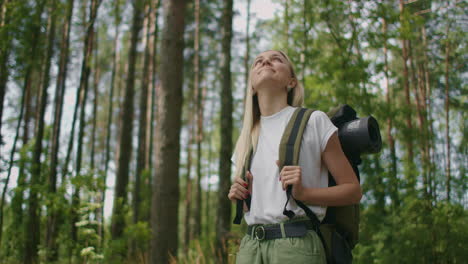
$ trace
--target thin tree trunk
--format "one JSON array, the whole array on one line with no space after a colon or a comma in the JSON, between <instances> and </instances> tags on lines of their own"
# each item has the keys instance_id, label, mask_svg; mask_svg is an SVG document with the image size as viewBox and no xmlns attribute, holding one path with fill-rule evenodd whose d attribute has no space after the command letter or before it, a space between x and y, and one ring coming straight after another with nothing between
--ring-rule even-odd
<instances>
[{"instance_id":1,"label":"thin tree trunk","mask_svg":"<svg viewBox=\"0 0 468 264\"><path fill-rule=\"evenodd\" d=\"M144 10L145 16L143 24L143 42L145 46L143 64L143 78L141 87L139 109L138 137L135 181L133 191L133 199L132 204L133 214L132 223L136 224L143 219L140 214L141 204L143 196L141 185L146 173L147 167L146 168L147 152L147 119L149 110L148 105L148 95L150 92L151 86L149 73L151 72L150 53L151 48L150 41L150 15L152 12L152 7L148 1L145 5ZM130 254L134 257L136 257L138 246L136 241L132 241L131 250Z\"/></svg>"},{"instance_id":2,"label":"thin tree trunk","mask_svg":"<svg viewBox=\"0 0 468 264\"><path fill-rule=\"evenodd\" d=\"M428 69L429 65L429 61L427 55L427 43L426 30L424 26L421 29L422 40L424 49L423 56L424 61L422 67L423 67L425 83L424 92L424 106L426 110L426 116L427 124L429 127L428 136L429 142L428 140L429 146L429 153L428 153L430 161L430 168L429 177L430 191L431 197L436 197L435 192L435 188L434 184L435 182L434 178L435 164L433 158L433 153L435 153L434 147L434 143L432 139L434 138L433 123L429 113L430 109L432 109L431 104L431 95L430 74Z\"/></svg>"},{"instance_id":3,"label":"thin tree trunk","mask_svg":"<svg viewBox=\"0 0 468 264\"><path fill-rule=\"evenodd\" d=\"M187 252L190 241L192 238L191 222L192 216L191 214L192 210L192 182L191 178L192 164L192 155L191 146L193 142L194 128L194 117L192 103L193 101L192 96L189 96L190 100L188 103L189 104L188 109L188 116L189 114L188 123L188 137L186 153L187 153L187 164L186 183L185 202L184 200L185 207L184 228L185 226L184 233L184 251Z\"/></svg>"},{"instance_id":4,"label":"thin tree trunk","mask_svg":"<svg viewBox=\"0 0 468 264\"><path fill-rule=\"evenodd\" d=\"M91 140L90 167L90 168L93 173L95 166L95 143L96 139L97 119L98 93L99 84L100 78L100 71L98 51L98 32L97 29L94 33L94 46L95 44L94 53L94 65L93 88L93 96L92 125Z\"/></svg>"},{"instance_id":5,"label":"thin tree trunk","mask_svg":"<svg viewBox=\"0 0 468 264\"><path fill-rule=\"evenodd\" d=\"M127 79L120 125L121 131L119 141L119 152L117 168L112 217L111 230L112 239L118 239L122 237L125 224L125 213L124 208L127 202L127 189L129 178L129 173L132 148L132 139L134 102L133 104L134 92L135 68L137 56L138 35L142 27L143 17L142 15L144 10L143 1L135 1L133 4L133 16L131 34L131 40L128 61L128 75Z\"/></svg>"},{"instance_id":6,"label":"thin tree trunk","mask_svg":"<svg viewBox=\"0 0 468 264\"><path fill-rule=\"evenodd\" d=\"M11 41L8 37L9 33L5 30L0 36L3 41L1 42L0 47L0 148L3 144L3 138L1 132L3 112L3 107L6 91L9 73L9 68L8 61L10 50ZM4 183L0 204L0 248L1 248L3 225L3 211L5 200L6 193L10 178L11 173L11 169L9 168L6 180ZM0 9L0 28L2 28L9 23L8 8L9 0L6 0L1 2ZM19 131L18 130L15 139L18 135ZM10 164L12 164L12 160L11 158ZM15 148L16 146L16 139L15 141ZM14 154L14 148L13 151Z\"/></svg>"},{"instance_id":7,"label":"thin tree trunk","mask_svg":"<svg viewBox=\"0 0 468 264\"><path fill-rule=\"evenodd\" d=\"M223 57L221 67L222 84L221 99L221 128L220 132L222 145L221 143L219 162L219 177L218 208L216 228L216 244L218 263L228 263L227 255L228 243L228 233L230 229L231 217L231 202L226 198L230 188L231 168L230 160L232 153L232 98L231 75L231 69L230 65L231 61L232 22L233 12L233 0L227 0L223 9L222 24L222 55Z\"/></svg>"},{"instance_id":8,"label":"thin tree trunk","mask_svg":"<svg viewBox=\"0 0 468 264\"><path fill-rule=\"evenodd\" d=\"M408 67L407 63L408 59L407 42L404 36L401 39L402 46L403 64L403 82L405 97L406 109L404 112L406 123L405 135L406 150L407 154L405 159L408 165L405 172L409 190L414 190L415 184L415 180L411 173L413 165L414 156L413 151L413 139L412 134L413 132L411 112L411 104L410 95ZM400 12L400 19L401 23L406 23L404 16L404 1L400 0L399 4Z\"/></svg>"},{"instance_id":9,"label":"thin tree trunk","mask_svg":"<svg viewBox=\"0 0 468 264\"><path fill-rule=\"evenodd\" d=\"M106 189L107 175L109 166L110 154L110 140L112 136L111 133L111 126L113 118L114 93L115 87L116 72L118 72L119 58L118 45L119 41L120 13L120 7L119 5L120 1L115 1L115 26L115 36L113 50L113 61L111 77L110 86L108 117L106 128L106 135L104 169L104 180L103 178L104 187L101 191L101 196L100 219L98 227L98 235L99 235L101 244L100 247L102 247L102 243L104 240L104 205Z\"/></svg>"},{"instance_id":10,"label":"thin tree trunk","mask_svg":"<svg viewBox=\"0 0 468 264\"><path fill-rule=\"evenodd\" d=\"M211 224L210 221L211 218L209 213L211 208L210 209L211 194L210 196L211 188L211 175L212 153L213 155L212 147L213 135L215 127L214 122L214 114L216 106L216 100L213 100L213 102L211 106L210 116L209 116L208 120L210 120L210 130L209 128L210 134L208 148L208 167L207 180L208 184L207 185L207 189L205 201L205 213L206 225L205 237L209 237ZM212 87L216 87L216 81L213 81L213 83Z\"/></svg>"},{"instance_id":11,"label":"thin tree trunk","mask_svg":"<svg viewBox=\"0 0 468 264\"><path fill-rule=\"evenodd\" d=\"M194 228L193 230L194 238L199 238L201 233L201 209L202 211L201 202L201 176L202 178L201 169L201 143L203 139L203 100L205 91L205 87L203 87L203 92L200 86L200 50L199 52L200 37L199 33L200 27L200 0L195 0L195 19L196 27L195 31L194 50L194 89L196 92L196 102L197 124L196 138L197 148L197 157L196 170L197 174L196 183L196 195L194 215Z\"/></svg>"},{"instance_id":12,"label":"thin tree trunk","mask_svg":"<svg viewBox=\"0 0 468 264\"><path fill-rule=\"evenodd\" d=\"M154 178L153 183L153 193L151 217L152 235L150 257L150 263L168 263L171 256L176 257L178 245L178 231L177 227L178 219L179 189L179 163L181 116L183 68L183 59L184 41L183 37L185 26L185 11L187 0L164 0L164 29L162 33L160 64L161 88L158 95L158 111L157 142Z\"/></svg>"},{"instance_id":13,"label":"thin tree trunk","mask_svg":"<svg viewBox=\"0 0 468 264\"><path fill-rule=\"evenodd\" d=\"M423 191L426 198L428 197L428 191L427 164L426 159L427 153L426 144L427 146L426 139L426 132L425 134L426 128L425 123L423 117L424 114L422 108L419 90L420 80L416 76L417 72L414 65L415 63L415 57L413 54L412 42L408 39L408 58L410 63L411 75L411 82L413 87L415 98L419 129L419 131L421 134L419 138L420 142L421 150L422 171L423 187L424 185Z\"/></svg>"},{"instance_id":14,"label":"thin tree trunk","mask_svg":"<svg viewBox=\"0 0 468 264\"><path fill-rule=\"evenodd\" d=\"M92 56L94 40L94 25L97 15L98 8L100 4L100 0L92 0L89 8L89 18L85 32L84 47L80 78L79 89L80 92L75 110L80 109L80 124L78 134L77 151L76 162L75 177L80 177L81 173L82 151L82 144L84 136L86 102L88 90L88 83L91 67L89 63L90 59ZM78 241L77 228L75 224L79 219L78 211L80 206L80 188L78 184L74 189L72 196L71 211L70 215L71 225L71 239L75 244ZM69 256L71 257L72 253L70 251ZM72 134L70 138L74 138Z\"/></svg>"},{"instance_id":15,"label":"thin tree trunk","mask_svg":"<svg viewBox=\"0 0 468 264\"><path fill-rule=\"evenodd\" d=\"M11 38L9 33L7 30L3 30L0 36L2 40L0 47L0 145L4 144L3 143L3 139L1 131L2 126L3 108L9 74L9 69L8 60L10 52L11 44ZM9 14L10 9L9 6L9 0L4 0L0 6L0 28L4 28L4 26L9 24L10 17ZM2 220L0 216L0 246L1 244L1 234ZM2 212L0 209L0 215Z\"/></svg>"},{"instance_id":16,"label":"thin tree trunk","mask_svg":"<svg viewBox=\"0 0 468 264\"><path fill-rule=\"evenodd\" d=\"M246 49L244 57L244 74L245 86L243 90L244 93L243 98L244 106L245 104L248 86L249 74L250 69L249 65L250 51L250 22L251 4L251 0L247 0L247 8L246 13L247 11L246 31L246 38L245 42L246 46Z\"/></svg>"},{"instance_id":17,"label":"thin tree trunk","mask_svg":"<svg viewBox=\"0 0 468 264\"><path fill-rule=\"evenodd\" d=\"M48 35L46 56L44 59L45 68L42 74L42 85L39 96L40 100L39 106L39 110L37 113L37 124L35 134L36 136L33 155L31 179L30 186L29 203L28 212L29 218L27 230L31 237L29 247L37 251L37 248L40 242L40 212L38 192L41 182L41 156L43 148L42 142L44 135L44 121L48 95L48 89L50 78L50 70L54 49L56 14L55 16L56 1L54 0L49 7L48 27L47 28ZM38 260L33 255L31 259L33 263Z\"/></svg>"},{"instance_id":18,"label":"thin tree trunk","mask_svg":"<svg viewBox=\"0 0 468 264\"><path fill-rule=\"evenodd\" d=\"M159 9L161 4L161 0L153 0L152 2L154 11L151 14L152 35L151 40L151 59L152 57L151 65L152 63L151 72L151 96L148 97L150 108L151 109L148 113L147 129L148 129L147 135L148 137L147 144L148 142L148 151L147 160L148 174L145 180L147 195L144 199L147 199L148 209L145 213L144 220L150 224L151 218L152 187L153 163L151 158L153 157L154 141L154 125L156 117L155 112L156 105L157 75L157 49L159 29L157 21L159 17Z\"/></svg>"},{"instance_id":19,"label":"thin tree trunk","mask_svg":"<svg viewBox=\"0 0 468 264\"><path fill-rule=\"evenodd\" d=\"M397 207L399 206L398 190L397 167L396 153L395 144L395 139L394 139L391 131L393 127L393 118L390 114L387 120L387 137L390 150L391 162L391 172L392 190L390 194L391 199L394 206ZM392 104L392 95L389 84L389 73L388 58L387 35L387 22L384 17L382 20L382 27L384 38L384 49L383 47L384 55L384 70L385 80L386 98L386 102L389 109L388 113L393 113Z\"/></svg>"},{"instance_id":20,"label":"thin tree trunk","mask_svg":"<svg viewBox=\"0 0 468 264\"><path fill-rule=\"evenodd\" d=\"M38 263L38 247L40 235L38 214L37 187L39 180L35 175L36 169L34 168L31 176L28 209L28 216L25 227L24 262L25 264L30 263ZM27 93L27 103L24 133L23 138L24 144L26 145L28 141L30 109L29 105L32 93L31 89L32 81L32 72L37 54L37 45L32 44L31 52L32 51L31 59L26 71L25 78L25 90ZM37 13L35 15L34 22L35 20L34 30L33 43L40 38L40 34L41 18L45 4L45 1L41 1L38 5ZM25 177L24 172L24 163L21 165L19 178L21 177ZM37 144L34 149L37 150Z\"/></svg>"},{"instance_id":21,"label":"thin tree trunk","mask_svg":"<svg viewBox=\"0 0 468 264\"><path fill-rule=\"evenodd\" d=\"M451 48L449 38L449 33L450 25L447 25L446 32L446 36L447 38L445 46L445 72L444 76L445 80L445 129L446 153L446 185L447 201L450 202L451 198L451 186L450 188L451 180L451 160L450 156L451 152L450 139L450 106L449 83L450 58Z\"/></svg>"},{"instance_id":22,"label":"thin tree trunk","mask_svg":"<svg viewBox=\"0 0 468 264\"><path fill-rule=\"evenodd\" d=\"M304 86L305 84L305 79L306 63L306 59L305 58L308 47L308 32L309 28L307 25L307 13L308 9L307 4L308 0L303 0L303 15L302 20L303 26L303 47L302 51L300 55L301 69L301 81Z\"/></svg>"},{"instance_id":23,"label":"thin tree trunk","mask_svg":"<svg viewBox=\"0 0 468 264\"><path fill-rule=\"evenodd\" d=\"M58 68L58 74L56 82L54 109L54 116L51 147L50 152L51 153L48 180L48 192L53 198L57 192L57 177L58 155L58 150L61 126L61 120L63 109L63 104L65 89L68 61L71 20L74 4L74 0L68 0L67 11L65 21L62 30L62 39L60 51L60 55ZM46 242L46 246L49 253L47 256L47 260L51 262L56 261L58 257L58 246L56 242L58 227L58 211L54 209L54 206L50 205L47 209Z\"/></svg>"},{"instance_id":24,"label":"thin tree trunk","mask_svg":"<svg viewBox=\"0 0 468 264\"><path fill-rule=\"evenodd\" d=\"M284 47L286 47L286 51L288 55L289 53L289 41L290 37L289 26L289 0L284 0L284 19L283 23L284 28L283 32L284 36Z\"/></svg>"}]
</instances>

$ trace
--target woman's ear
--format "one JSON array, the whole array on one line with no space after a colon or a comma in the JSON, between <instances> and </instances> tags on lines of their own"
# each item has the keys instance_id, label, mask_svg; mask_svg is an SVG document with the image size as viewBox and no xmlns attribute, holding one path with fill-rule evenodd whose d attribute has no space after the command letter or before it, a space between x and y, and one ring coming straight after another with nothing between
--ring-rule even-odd
<instances>
[{"instance_id":1,"label":"woman's ear","mask_svg":"<svg viewBox=\"0 0 468 264\"><path fill-rule=\"evenodd\" d=\"M288 90L287 88L288 92L291 90L291 89L296 87L297 85L297 79L293 77L292 77L287 86Z\"/></svg>"}]
</instances>

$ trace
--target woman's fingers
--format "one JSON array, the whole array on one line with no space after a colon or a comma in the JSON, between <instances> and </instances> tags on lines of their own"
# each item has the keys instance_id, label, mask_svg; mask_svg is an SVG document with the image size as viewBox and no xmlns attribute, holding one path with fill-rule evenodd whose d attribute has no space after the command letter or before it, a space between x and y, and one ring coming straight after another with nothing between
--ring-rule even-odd
<instances>
[{"instance_id":1,"label":"woman's fingers","mask_svg":"<svg viewBox=\"0 0 468 264\"><path fill-rule=\"evenodd\" d=\"M237 183L242 186L246 188L248 187L248 183L239 177L236 177L235 179L235 183Z\"/></svg>"},{"instance_id":2,"label":"woman's fingers","mask_svg":"<svg viewBox=\"0 0 468 264\"><path fill-rule=\"evenodd\" d=\"M300 183L300 175L296 174L290 174L292 175L282 176L281 179L283 190L286 190L286 187L289 185L295 185Z\"/></svg>"},{"instance_id":3,"label":"woman's fingers","mask_svg":"<svg viewBox=\"0 0 468 264\"><path fill-rule=\"evenodd\" d=\"M249 194L249 190L245 187L244 186L246 185L241 184L242 180L238 182L237 178L234 183L231 186L230 191L228 195L228 198L233 201L237 199L242 200L246 199L247 198Z\"/></svg>"}]
</instances>

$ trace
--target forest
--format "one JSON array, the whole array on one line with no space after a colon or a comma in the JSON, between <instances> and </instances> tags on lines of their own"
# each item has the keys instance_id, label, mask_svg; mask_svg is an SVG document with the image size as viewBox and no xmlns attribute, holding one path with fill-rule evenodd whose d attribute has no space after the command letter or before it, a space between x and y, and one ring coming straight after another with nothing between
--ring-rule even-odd
<instances>
[{"instance_id":1,"label":"forest","mask_svg":"<svg viewBox=\"0 0 468 264\"><path fill-rule=\"evenodd\" d=\"M227 197L234 176L231 157L241 129L249 71L255 57L265 50L281 50L291 58L299 81L305 88L305 107L327 111L342 103L352 106L360 117L372 115L379 123L383 149L377 154L363 155L359 168L361 188L359 244L353 249L353 263L465 263L468 258L467 126L468 92L468 11L467 2L458 0L237 0L34 0L0 0L0 263L234 263L241 238L245 235L246 224L234 225L235 205Z\"/></svg>"}]
</instances>

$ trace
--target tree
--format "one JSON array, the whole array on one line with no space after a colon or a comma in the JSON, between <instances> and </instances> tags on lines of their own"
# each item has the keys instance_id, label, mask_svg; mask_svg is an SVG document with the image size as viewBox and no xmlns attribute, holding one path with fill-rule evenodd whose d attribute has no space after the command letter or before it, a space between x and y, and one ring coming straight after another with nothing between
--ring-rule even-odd
<instances>
[{"instance_id":1,"label":"tree","mask_svg":"<svg viewBox=\"0 0 468 264\"><path fill-rule=\"evenodd\" d=\"M52 135L52 140L50 152L51 154L50 158L49 173L47 182L49 197L55 197L57 190L57 174L58 160L59 142L65 90L67 73L68 68L71 20L74 6L74 0L69 0L67 4L65 21L64 21L62 29L62 36L60 50L58 70L54 100L54 115ZM46 237L46 246L48 251L47 260L50 261L56 261L58 256L56 241L58 228L58 220L59 214L52 204L48 204L47 214Z\"/></svg>"},{"instance_id":2,"label":"tree","mask_svg":"<svg viewBox=\"0 0 468 264\"><path fill-rule=\"evenodd\" d=\"M129 170L132 148L132 143L133 113L134 109L133 105L135 72L135 67L137 56L138 35L142 27L144 5L144 1L140 0L132 1L133 5L133 15L131 31L131 40L128 61L128 76L126 81L126 85L123 106L121 114L120 126L121 130L119 141L119 150L114 197L112 216L111 231L112 239L118 239L122 237L125 224L125 209L127 198L127 190L129 175Z\"/></svg>"},{"instance_id":3,"label":"tree","mask_svg":"<svg viewBox=\"0 0 468 264\"><path fill-rule=\"evenodd\" d=\"M51 62L53 56L55 35L56 13L56 1L54 0L50 4L49 9L48 26L47 30L48 34L47 47L47 53L44 59L45 68L42 74L42 85L39 96L40 97L39 110L37 114L37 124L35 132L36 136L33 156L32 171L30 185L29 204L28 211L29 219L27 229L28 230L27 234L32 237L28 241L29 250L34 251L30 256L26 257L26 261L37 262L37 249L39 244L40 226L40 213L38 193L39 187L41 183L41 156L43 147L42 143L44 135L44 118L47 102Z\"/></svg>"},{"instance_id":4,"label":"tree","mask_svg":"<svg viewBox=\"0 0 468 264\"><path fill-rule=\"evenodd\" d=\"M25 248L24 263L36 263L38 260L39 230L38 207L37 195L39 180L37 177L32 177L30 183L30 194L28 208L28 216L25 230ZM26 108L24 129L23 140L23 144L26 145L29 140L29 122L31 113L30 102L32 91L31 92L32 80L32 73L37 54L37 45L31 45L31 59L27 67L24 80L24 91L26 94ZM40 32L39 28L42 22L41 17L45 5L45 1L41 1L37 7L37 12L35 13L33 21L34 25L33 27L37 32L33 33L33 40L38 41ZM21 163L18 181L23 181L25 176L24 173L24 165ZM22 197L21 202L22 204Z\"/></svg>"},{"instance_id":5,"label":"tree","mask_svg":"<svg viewBox=\"0 0 468 264\"><path fill-rule=\"evenodd\" d=\"M181 116L183 60L184 41L183 36L185 25L185 11L187 0L165 0L164 5L164 27L161 37L160 73L161 79L161 88L158 97L158 112L157 141L153 186L153 193L151 217L152 236L150 258L150 263L167 263L170 256L177 256L178 238L177 226L179 197L179 175L178 171L179 163Z\"/></svg>"},{"instance_id":6,"label":"tree","mask_svg":"<svg viewBox=\"0 0 468 264\"><path fill-rule=\"evenodd\" d=\"M231 169L230 160L232 153L232 99L231 76L231 69L230 65L231 61L232 22L233 12L233 0L226 0L223 8L222 25L222 47L221 72L222 79L221 102L221 126L220 131L222 144L220 149L219 168L219 174L218 211L218 216L216 224L216 243L217 255L219 263L227 263L227 234L230 229L231 215L231 202L227 197L230 187Z\"/></svg>"}]
</instances>

